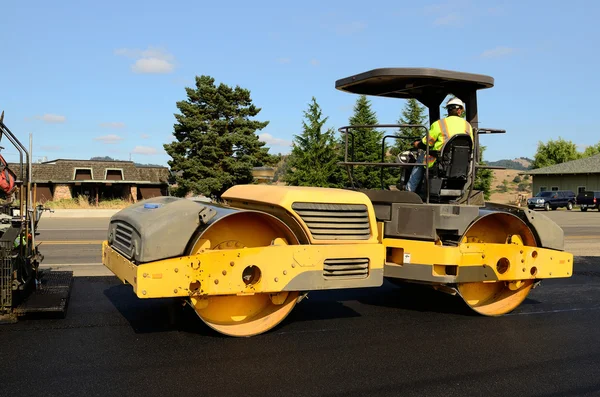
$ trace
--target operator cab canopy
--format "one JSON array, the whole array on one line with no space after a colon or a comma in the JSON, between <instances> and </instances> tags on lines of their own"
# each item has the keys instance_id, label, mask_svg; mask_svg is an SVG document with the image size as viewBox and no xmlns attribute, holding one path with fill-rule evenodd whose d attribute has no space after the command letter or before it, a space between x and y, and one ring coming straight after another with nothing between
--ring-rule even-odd
<instances>
[{"instance_id":1,"label":"operator cab canopy","mask_svg":"<svg viewBox=\"0 0 600 397\"><path fill-rule=\"evenodd\" d=\"M465 103L467 120L475 127L477 126L477 101L476 94L477 90L494 87L494 79L490 76L429 68L379 68L345 78L336 81L336 89L354 94L407 99L415 98L429 109L429 118L431 122L440 119L439 108L446 95L454 94Z\"/></svg>"}]
</instances>

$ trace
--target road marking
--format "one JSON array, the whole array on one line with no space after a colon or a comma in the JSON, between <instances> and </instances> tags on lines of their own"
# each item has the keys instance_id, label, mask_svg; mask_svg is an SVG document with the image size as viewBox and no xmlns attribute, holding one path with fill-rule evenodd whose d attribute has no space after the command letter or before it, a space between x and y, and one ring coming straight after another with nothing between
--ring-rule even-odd
<instances>
[{"instance_id":1,"label":"road marking","mask_svg":"<svg viewBox=\"0 0 600 397\"><path fill-rule=\"evenodd\" d=\"M43 229L38 229L36 230L40 232L45 231L106 231L109 229L107 228L77 228L73 229L67 228L45 228Z\"/></svg>"},{"instance_id":2,"label":"road marking","mask_svg":"<svg viewBox=\"0 0 600 397\"><path fill-rule=\"evenodd\" d=\"M566 236L565 239L566 240L589 239L600 239L600 235L587 235L585 236Z\"/></svg>"},{"instance_id":3,"label":"road marking","mask_svg":"<svg viewBox=\"0 0 600 397\"><path fill-rule=\"evenodd\" d=\"M38 242L43 244L44 245L102 245L102 244L104 240L68 240L64 241L60 240L52 241L36 240L36 244Z\"/></svg>"}]
</instances>

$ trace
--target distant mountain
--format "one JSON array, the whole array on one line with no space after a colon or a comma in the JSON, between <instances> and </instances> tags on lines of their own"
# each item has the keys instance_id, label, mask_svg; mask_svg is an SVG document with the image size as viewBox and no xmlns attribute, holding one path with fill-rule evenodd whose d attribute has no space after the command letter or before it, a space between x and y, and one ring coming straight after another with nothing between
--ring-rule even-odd
<instances>
[{"instance_id":1,"label":"distant mountain","mask_svg":"<svg viewBox=\"0 0 600 397\"><path fill-rule=\"evenodd\" d=\"M124 160L120 160L107 156L98 156L90 158L91 161L126 161ZM140 163L134 162L134 164L138 167L165 167L164 165L154 164L149 163L147 164Z\"/></svg>"},{"instance_id":2,"label":"distant mountain","mask_svg":"<svg viewBox=\"0 0 600 397\"><path fill-rule=\"evenodd\" d=\"M508 169L512 169L524 171L525 170L531 169L531 164L533 160L525 157L521 157L512 160L506 159L495 161L485 162L488 164L486 165L504 167Z\"/></svg>"}]
</instances>

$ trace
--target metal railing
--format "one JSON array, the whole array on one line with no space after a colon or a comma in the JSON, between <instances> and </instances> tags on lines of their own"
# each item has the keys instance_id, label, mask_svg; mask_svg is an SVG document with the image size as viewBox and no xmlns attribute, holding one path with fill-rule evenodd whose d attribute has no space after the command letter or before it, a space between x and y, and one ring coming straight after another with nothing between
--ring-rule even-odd
<instances>
[{"instance_id":1,"label":"metal railing","mask_svg":"<svg viewBox=\"0 0 600 397\"><path fill-rule=\"evenodd\" d=\"M429 129L423 125L417 124L376 124L372 125L356 125L339 127L338 131L344 135L344 142L345 146L344 153L344 161L337 163L346 167L351 186L355 188L353 176L354 166L358 165L367 166L381 166L380 181L382 189L385 189L384 182L384 168L389 167L409 167L420 166L425 167L426 203L429 203L429 168L426 163L430 153L429 145L426 145L425 161L422 163L407 163L385 162L386 147L385 142L387 138L403 140L416 140L421 139L421 136L413 136L385 135L382 140L381 149L381 162L356 162L354 156L354 134L348 130L353 129L368 128L372 129L381 128L410 128L423 129L425 132L426 141L429 142ZM348 161L348 137L352 136L352 142L351 161Z\"/></svg>"}]
</instances>

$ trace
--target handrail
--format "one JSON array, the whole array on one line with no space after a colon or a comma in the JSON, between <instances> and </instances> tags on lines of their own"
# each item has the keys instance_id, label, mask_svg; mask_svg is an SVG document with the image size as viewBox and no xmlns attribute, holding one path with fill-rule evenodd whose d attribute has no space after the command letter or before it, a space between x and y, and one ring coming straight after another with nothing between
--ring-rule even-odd
<instances>
[{"instance_id":1,"label":"handrail","mask_svg":"<svg viewBox=\"0 0 600 397\"><path fill-rule=\"evenodd\" d=\"M421 166L425 167L426 201L429 205L430 188L429 183L429 169L427 161L429 157L429 145L426 145L426 153L424 163L399 164L395 163L385 163L385 138L406 139L413 139L412 136L405 137L396 135L385 135L382 141L382 163L356 162L354 160L354 136L348 129L371 128L421 128L425 130L426 137L426 141L429 142L429 129L423 125L419 124L373 124L371 125L352 125L340 127L338 130L340 133L345 134L345 143L344 162L337 163L346 166L352 188L354 188L354 182L352 177L354 165L378 165L382 167L380 180L382 189L385 189L383 182L383 167L394 166ZM348 162L348 134L352 134L352 162Z\"/></svg>"}]
</instances>

